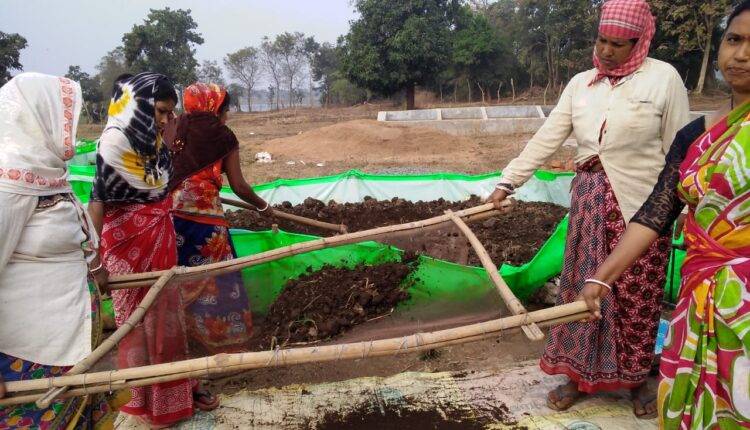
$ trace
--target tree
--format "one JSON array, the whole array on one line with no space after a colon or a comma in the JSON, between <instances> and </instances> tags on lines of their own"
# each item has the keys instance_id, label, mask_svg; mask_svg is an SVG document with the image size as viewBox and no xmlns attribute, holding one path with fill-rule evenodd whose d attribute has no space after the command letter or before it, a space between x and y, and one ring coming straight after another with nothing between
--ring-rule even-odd
<instances>
[{"instance_id":1,"label":"tree","mask_svg":"<svg viewBox=\"0 0 750 430\"><path fill-rule=\"evenodd\" d=\"M316 56L321 47L320 43L319 43L312 37L305 38L303 44L303 53L306 60L308 69L309 89L309 106L312 107L314 106L313 98L314 94L313 81L313 65Z\"/></svg>"},{"instance_id":2,"label":"tree","mask_svg":"<svg viewBox=\"0 0 750 430\"><path fill-rule=\"evenodd\" d=\"M464 76L471 85L477 85L482 97L482 102L485 102L485 97L492 85L500 91L502 80L512 72L512 56L509 49L501 38L499 33L492 28L488 19L485 15L475 12L468 6L464 6L460 12L457 20L455 33L453 41L453 62L455 71Z\"/></svg>"},{"instance_id":3,"label":"tree","mask_svg":"<svg viewBox=\"0 0 750 430\"><path fill-rule=\"evenodd\" d=\"M297 32L293 33L285 32L278 35L273 43L274 49L278 58L282 77L287 86L289 105L294 107L295 101L295 86L299 81L302 75L306 57L304 51L304 45L305 41L304 34Z\"/></svg>"},{"instance_id":4,"label":"tree","mask_svg":"<svg viewBox=\"0 0 750 430\"><path fill-rule=\"evenodd\" d=\"M0 86L4 85L12 77L10 72L13 70L23 70L22 64L20 62L20 51L27 47L27 40L18 34L11 34L0 32Z\"/></svg>"},{"instance_id":5,"label":"tree","mask_svg":"<svg viewBox=\"0 0 750 430\"><path fill-rule=\"evenodd\" d=\"M260 55L258 49L251 47L246 47L227 55L224 60L224 65L229 71L231 77L238 80L244 85L246 92L249 111L252 111L252 92L256 84L262 75L262 71Z\"/></svg>"},{"instance_id":6,"label":"tree","mask_svg":"<svg viewBox=\"0 0 750 430\"><path fill-rule=\"evenodd\" d=\"M660 25L664 33L677 38L678 44L677 54L682 55L696 51L700 53L702 57L698 80L695 89L695 93L702 94L705 84L712 48L715 42L714 35L732 6L732 0L715 0L695 3L697 2L690 0L652 0L652 5L657 15L661 17Z\"/></svg>"},{"instance_id":7,"label":"tree","mask_svg":"<svg viewBox=\"0 0 750 430\"><path fill-rule=\"evenodd\" d=\"M76 81L80 84L84 103L83 107L90 120L94 122L100 122L101 116L98 107L102 101L102 95L101 88L97 79L82 71L79 65L70 65L65 77Z\"/></svg>"},{"instance_id":8,"label":"tree","mask_svg":"<svg viewBox=\"0 0 750 430\"><path fill-rule=\"evenodd\" d=\"M172 10L168 8L157 10L152 8L143 24L133 26L132 30L123 36L124 52L128 65L133 72L151 71L163 74L167 76L180 86L185 86L195 81L197 64L194 46L202 44L204 40L196 30L198 26L192 17L190 10Z\"/></svg>"},{"instance_id":9,"label":"tree","mask_svg":"<svg viewBox=\"0 0 750 430\"><path fill-rule=\"evenodd\" d=\"M222 86L226 86L225 82L223 78L223 73L221 68L216 61L205 60L197 71L196 75L198 81L206 83L211 83L216 84Z\"/></svg>"},{"instance_id":10,"label":"tree","mask_svg":"<svg viewBox=\"0 0 750 430\"><path fill-rule=\"evenodd\" d=\"M243 86L236 83L232 83L227 86L227 91L231 99L231 105L234 106L237 112L242 112L240 99L243 95L243 90L244 90ZM250 111L252 110L250 105Z\"/></svg>"},{"instance_id":11,"label":"tree","mask_svg":"<svg viewBox=\"0 0 750 430\"><path fill-rule=\"evenodd\" d=\"M103 100L109 100L112 94L115 80L118 76L129 72L123 48L117 47L103 56L96 68L97 72L96 79L99 85L101 95Z\"/></svg>"},{"instance_id":12,"label":"tree","mask_svg":"<svg viewBox=\"0 0 750 430\"><path fill-rule=\"evenodd\" d=\"M406 90L407 109L414 109L415 86L432 82L435 76L449 65L451 53L451 30L455 15L460 6L460 0L412 0L408 2L396 2L385 0L356 0L354 4L361 17L352 22L343 46L342 67L348 79L355 84L379 94L389 96L399 91Z\"/></svg>"},{"instance_id":13,"label":"tree","mask_svg":"<svg viewBox=\"0 0 750 430\"><path fill-rule=\"evenodd\" d=\"M311 68L311 75L314 80L321 83L319 90L321 90L321 104L328 106L331 102L331 91L334 82L341 78L339 71L340 65L339 55L336 48L331 44L327 42L321 45L313 57Z\"/></svg>"},{"instance_id":14,"label":"tree","mask_svg":"<svg viewBox=\"0 0 750 430\"><path fill-rule=\"evenodd\" d=\"M281 58L276 45L267 36L263 38L261 46L262 59L264 67L266 71L273 81L275 87L274 91L269 91L269 96L272 95L275 97L275 103L277 111L280 107L280 91L282 76ZM273 104L273 100L269 100L269 104Z\"/></svg>"}]
</instances>

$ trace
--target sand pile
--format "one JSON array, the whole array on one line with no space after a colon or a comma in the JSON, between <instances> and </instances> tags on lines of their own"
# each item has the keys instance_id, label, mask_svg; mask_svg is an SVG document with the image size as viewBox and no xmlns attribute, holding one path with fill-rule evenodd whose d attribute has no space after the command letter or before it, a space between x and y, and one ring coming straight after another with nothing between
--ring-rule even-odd
<instances>
[{"instance_id":1,"label":"sand pile","mask_svg":"<svg viewBox=\"0 0 750 430\"><path fill-rule=\"evenodd\" d=\"M461 153L463 158L478 159L479 147L475 141L462 137L449 135L443 132L426 128L392 125L370 120L354 120L312 130L291 137L269 140L262 145L262 150L270 152L276 160L301 160L307 162L332 161L346 161L352 159L358 159L365 155L371 161L397 161L403 158L425 162L450 161Z\"/></svg>"}]
</instances>

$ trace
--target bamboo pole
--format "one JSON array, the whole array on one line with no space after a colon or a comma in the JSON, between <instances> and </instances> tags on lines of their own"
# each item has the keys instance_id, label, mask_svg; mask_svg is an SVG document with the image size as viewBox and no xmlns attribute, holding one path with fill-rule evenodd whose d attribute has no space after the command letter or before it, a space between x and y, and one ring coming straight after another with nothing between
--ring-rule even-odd
<instances>
[{"instance_id":1,"label":"bamboo pole","mask_svg":"<svg viewBox=\"0 0 750 430\"><path fill-rule=\"evenodd\" d=\"M516 315L455 328L394 338L345 344L232 354L225 354L171 363L159 364L134 368L32 380L6 382L7 393L33 392L50 388L68 386L85 390L98 386L109 388L128 381L169 376L175 380L183 378L185 374L201 376L213 372L242 369L251 369L317 362L335 361L345 359L360 359L432 349L469 340L478 340L483 336L488 336L504 330L534 323L549 321L557 322L583 319L588 315L588 308L583 300L521 315ZM18 397L0 400L0 406L5 406L17 401ZM151 379L147 385L154 383L155 379Z\"/></svg>"},{"instance_id":2,"label":"bamboo pole","mask_svg":"<svg viewBox=\"0 0 750 430\"><path fill-rule=\"evenodd\" d=\"M115 347L123 338L129 334L136 325L140 323L164 287L179 269L173 268L162 275L158 280L148 291L139 305L122 325L109 337L102 342L94 351L68 371L65 375L74 375L86 372ZM46 409L53 401L67 390L67 386L54 389L51 389L41 398L36 402L37 407L41 409Z\"/></svg>"},{"instance_id":3,"label":"bamboo pole","mask_svg":"<svg viewBox=\"0 0 750 430\"><path fill-rule=\"evenodd\" d=\"M497 289L506 305L514 315L521 315L527 312L523 305L516 297L502 278L496 266L480 241L466 223L460 218L450 211L446 211L450 218L467 238L477 254L489 277ZM522 329L528 338L534 341L539 341L544 339L544 335L536 324L530 324L522 327Z\"/></svg>"},{"instance_id":4,"label":"bamboo pole","mask_svg":"<svg viewBox=\"0 0 750 430\"><path fill-rule=\"evenodd\" d=\"M369 240L401 232L420 229L450 222L451 218L446 214L429 219L396 225L377 228L299 243L253 255L236 259L206 265L187 268L178 275L180 278L190 275L197 275L209 273L218 274L234 271L297 254ZM132 288L151 285L160 276L165 272L157 272L110 277L109 284L112 289L121 289L123 285ZM463 210L454 212L457 217L469 217L495 211L493 204L490 203Z\"/></svg>"},{"instance_id":5,"label":"bamboo pole","mask_svg":"<svg viewBox=\"0 0 750 430\"><path fill-rule=\"evenodd\" d=\"M271 210L273 215L279 218L286 219L293 222L301 224L320 228L337 232L343 234L347 233L347 227L343 224L334 224L308 218L280 211L272 208ZM256 206L240 201L222 197L220 202L233 206L251 210L257 210Z\"/></svg>"},{"instance_id":6,"label":"bamboo pole","mask_svg":"<svg viewBox=\"0 0 750 430\"><path fill-rule=\"evenodd\" d=\"M251 367L246 364L239 364L205 370L200 370L146 378L115 381L106 384L90 385L80 388L72 389L64 393L60 398L64 399L92 394L111 392L133 387L139 387L185 379L194 379L216 375L233 374L255 369L257 367ZM413 353L478 341L491 338L500 335L501 331L493 331L470 337L456 339L434 344L427 344L416 346L407 350L397 351L392 354L407 353ZM588 312L582 312L565 317L538 322L541 327L550 327L560 324L578 321L588 316ZM4 406L29 403L37 401L42 393L33 394L11 397L0 401L0 406ZM509 329L515 330L517 326ZM291 363L295 364L305 364L303 363Z\"/></svg>"}]
</instances>

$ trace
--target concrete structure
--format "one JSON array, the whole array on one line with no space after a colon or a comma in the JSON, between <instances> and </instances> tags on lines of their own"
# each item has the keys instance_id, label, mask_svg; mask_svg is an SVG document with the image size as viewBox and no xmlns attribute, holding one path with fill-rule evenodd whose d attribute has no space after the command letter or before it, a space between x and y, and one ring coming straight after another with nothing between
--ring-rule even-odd
<instances>
[{"instance_id":1,"label":"concrete structure","mask_svg":"<svg viewBox=\"0 0 750 430\"><path fill-rule=\"evenodd\" d=\"M378 115L378 121L407 126L422 126L437 129L453 135L473 136L478 135L506 135L535 133L543 124L554 106L525 105L513 106L463 107L400 111L381 111ZM691 112L692 119L710 112Z\"/></svg>"}]
</instances>

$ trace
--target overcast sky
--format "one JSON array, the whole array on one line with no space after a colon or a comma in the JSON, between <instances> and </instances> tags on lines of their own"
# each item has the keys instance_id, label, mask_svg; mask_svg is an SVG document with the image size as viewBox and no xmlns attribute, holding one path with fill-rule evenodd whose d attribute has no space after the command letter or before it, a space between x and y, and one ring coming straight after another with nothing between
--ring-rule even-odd
<instances>
[{"instance_id":1,"label":"overcast sky","mask_svg":"<svg viewBox=\"0 0 750 430\"><path fill-rule=\"evenodd\" d=\"M198 60L221 60L227 53L249 45L257 46L265 35L274 36L285 31L298 31L314 36L319 41L335 42L338 36L348 31L348 22L355 17L350 0L184 0L177 1L158 0L0 0L0 32L19 33L27 39L28 47L22 51L21 60L24 70L59 75L66 74L69 65L79 65L85 71L93 74L101 57L121 43L123 34L130 31L134 24L143 22L150 8L190 9L205 42L197 48L196 56Z\"/></svg>"}]
</instances>

